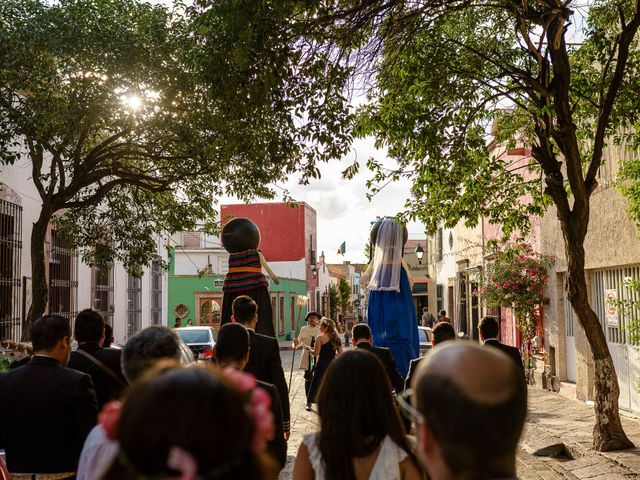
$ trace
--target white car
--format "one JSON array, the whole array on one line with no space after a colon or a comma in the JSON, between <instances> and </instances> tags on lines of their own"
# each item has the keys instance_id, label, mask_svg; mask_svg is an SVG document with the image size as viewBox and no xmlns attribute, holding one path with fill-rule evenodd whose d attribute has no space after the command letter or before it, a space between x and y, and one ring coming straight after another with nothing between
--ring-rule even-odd
<instances>
[{"instance_id":1,"label":"white car","mask_svg":"<svg viewBox=\"0 0 640 480\"><path fill-rule=\"evenodd\" d=\"M212 327L206 326L192 326L188 327L183 327L175 328L174 330L180 338L190 348L197 359L212 362L214 355L214 350L217 337L217 333Z\"/></svg>"}]
</instances>

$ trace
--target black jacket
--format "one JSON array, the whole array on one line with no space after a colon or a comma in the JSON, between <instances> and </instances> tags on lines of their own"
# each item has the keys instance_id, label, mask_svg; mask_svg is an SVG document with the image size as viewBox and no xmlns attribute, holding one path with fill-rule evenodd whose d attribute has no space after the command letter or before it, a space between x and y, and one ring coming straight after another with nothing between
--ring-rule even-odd
<instances>
[{"instance_id":1,"label":"black jacket","mask_svg":"<svg viewBox=\"0 0 640 480\"><path fill-rule=\"evenodd\" d=\"M264 382L258 381L258 386L266 390L271 398L271 410L274 417L274 422L276 431L273 439L268 442L267 448L269 452L274 458L278 466L279 471L283 469L286 463L287 455L287 444L284 435L282 416L282 408L279 394L274 385Z\"/></svg>"},{"instance_id":2,"label":"black jacket","mask_svg":"<svg viewBox=\"0 0 640 480\"><path fill-rule=\"evenodd\" d=\"M408 389L412 388L412 384L413 378L418 368L421 361L424 357L419 357L414 359L410 361L409 370L406 379L404 383L404 389Z\"/></svg>"},{"instance_id":3,"label":"black jacket","mask_svg":"<svg viewBox=\"0 0 640 480\"><path fill-rule=\"evenodd\" d=\"M525 375L523 363L522 358L520 352L517 348L503 344L496 339L492 338L484 341L484 345L487 345L498 349L502 351L514 360L518 367L519 371L521 371L523 376Z\"/></svg>"},{"instance_id":4,"label":"black jacket","mask_svg":"<svg viewBox=\"0 0 640 480\"><path fill-rule=\"evenodd\" d=\"M374 347L367 342L361 342L356 345L356 348L360 348L374 353L382 363L385 368L391 384L397 394L402 394L404 387L404 381L396 369L395 359L388 348L380 347Z\"/></svg>"},{"instance_id":5,"label":"black jacket","mask_svg":"<svg viewBox=\"0 0 640 480\"><path fill-rule=\"evenodd\" d=\"M127 383L121 371L121 351L116 349L106 348L102 348L96 343L84 343L79 345L78 349L81 349L98 360L110 369L119 378L120 383L94 363L76 351L72 351L68 367L89 374L92 378L96 393L98 404L100 408L109 401L120 397Z\"/></svg>"},{"instance_id":6,"label":"black jacket","mask_svg":"<svg viewBox=\"0 0 640 480\"><path fill-rule=\"evenodd\" d=\"M98 408L92 381L89 375L64 367L56 359L35 355L28 364L15 369L0 376L0 448L6 449L6 458L9 471L21 473L48 473L76 471L83 444L89 432L96 424Z\"/></svg>"},{"instance_id":7,"label":"black jacket","mask_svg":"<svg viewBox=\"0 0 640 480\"><path fill-rule=\"evenodd\" d=\"M290 406L287 385L281 359L278 341L275 338L255 333L253 330L248 330L250 335L250 350L249 361L244 370L245 371L252 374L258 380L274 385L279 394L282 407L284 431L290 431Z\"/></svg>"}]
</instances>

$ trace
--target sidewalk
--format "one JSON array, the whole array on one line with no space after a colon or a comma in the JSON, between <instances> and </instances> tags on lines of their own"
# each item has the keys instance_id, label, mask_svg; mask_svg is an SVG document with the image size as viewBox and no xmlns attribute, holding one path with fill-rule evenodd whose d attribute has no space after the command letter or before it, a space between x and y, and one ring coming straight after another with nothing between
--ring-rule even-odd
<instances>
[{"instance_id":1,"label":"sidewalk","mask_svg":"<svg viewBox=\"0 0 640 480\"><path fill-rule=\"evenodd\" d=\"M619 452L596 452L591 449L593 424L595 424L593 407L579 401L569 399L561 395L535 387L529 389L529 415L521 442L521 448L528 458L519 458L524 464L541 462L556 473L555 477L540 476L539 478L564 478L569 479L612 480L636 478L640 480L640 420L622 415L622 422L626 433L637 448ZM561 455L555 458L531 456L534 452L546 447ZM562 449L561 443L567 448Z\"/></svg>"},{"instance_id":2,"label":"sidewalk","mask_svg":"<svg viewBox=\"0 0 640 480\"><path fill-rule=\"evenodd\" d=\"M557 479L578 480L627 480L631 479L640 480L640 448L619 452L598 453L591 450L592 431L594 422L593 408L581 402L569 399L559 394L533 387L529 391L529 415L521 442L517 457L517 472L519 480L553 480ZM305 410L304 382L302 372L294 367L292 385L290 390L291 414L291 437L288 443L288 461L280 476L280 480L288 480L292 478L293 463L304 434L318 431L319 423L316 414ZM623 416L622 421L627 434L637 447L640 447L640 420ZM534 452L542 448L560 444L564 443L569 454L553 458L533 455ZM283 351L282 358L287 380L289 379L292 351Z\"/></svg>"}]
</instances>

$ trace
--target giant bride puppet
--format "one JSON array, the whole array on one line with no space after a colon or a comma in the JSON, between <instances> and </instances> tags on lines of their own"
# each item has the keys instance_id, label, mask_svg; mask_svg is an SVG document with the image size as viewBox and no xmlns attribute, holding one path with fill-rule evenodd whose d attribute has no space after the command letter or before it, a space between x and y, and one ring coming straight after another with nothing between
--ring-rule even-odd
<instances>
[{"instance_id":1,"label":"giant bride puppet","mask_svg":"<svg viewBox=\"0 0 640 480\"><path fill-rule=\"evenodd\" d=\"M368 304L366 320L371 329L375 346L389 348L396 362L397 371L406 378L410 361L419 356L419 343L417 317L413 301L411 279L408 267L403 259L403 249L408 237L407 229L392 218L386 217L377 221L371 231L371 243L374 250L373 258L364 275L368 283Z\"/></svg>"}]
</instances>

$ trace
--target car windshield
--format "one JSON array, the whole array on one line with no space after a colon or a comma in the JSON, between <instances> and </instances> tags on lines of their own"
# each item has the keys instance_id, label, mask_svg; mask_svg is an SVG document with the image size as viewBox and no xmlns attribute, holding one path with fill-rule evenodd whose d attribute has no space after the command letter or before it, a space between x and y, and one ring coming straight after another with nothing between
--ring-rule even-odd
<instances>
[{"instance_id":1,"label":"car windshield","mask_svg":"<svg viewBox=\"0 0 640 480\"><path fill-rule=\"evenodd\" d=\"M419 335L419 342L422 343L428 343L429 341L428 339L426 330L420 329L418 329Z\"/></svg>"},{"instance_id":2,"label":"car windshield","mask_svg":"<svg viewBox=\"0 0 640 480\"><path fill-rule=\"evenodd\" d=\"M184 342L188 344L201 343L206 343L210 342L210 338L208 330L202 329L193 330L189 329L179 330L177 332L180 337Z\"/></svg>"}]
</instances>

